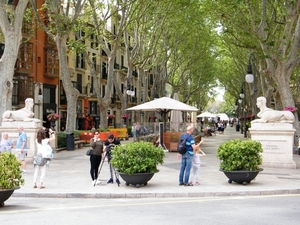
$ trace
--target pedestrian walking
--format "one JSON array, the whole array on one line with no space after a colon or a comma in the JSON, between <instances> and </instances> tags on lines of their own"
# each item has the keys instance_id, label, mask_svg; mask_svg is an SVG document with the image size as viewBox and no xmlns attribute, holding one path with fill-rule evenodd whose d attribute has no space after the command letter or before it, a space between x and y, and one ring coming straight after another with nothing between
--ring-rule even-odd
<instances>
[{"instance_id":1,"label":"pedestrian walking","mask_svg":"<svg viewBox=\"0 0 300 225\"><path fill-rule=\"evenodd\" d=\"M141 133L141 126L139 122L137 122L135 127L136 133L136 137L139 138Z\"/></svg>"},{"instance_id":2,"label":"pedestrian walking","mask_svg":"<svg viewBox=\"0 0 300 225\"><path fill-rule=\"evenodd\" d=\"M26 175L27 173L26 167L26 163L25 159L27 154L28 149L27 144L27 135L22 126L19 126L17 129L17 130L19 133L18 139L16 145L16 150L18 154L18 159L21 161L22 175Z\"/></svg>"},{"instance_id":3,"label":"pedestrian walking","mask_svg":"<svg viewBox=\"0 0 300 225\"><path fill-rule=\"evenodd\" d=\"M136 123L133 123L132 127L131 132L133 139L133 141L136 141Z\"/></svg>"}]
</instances>

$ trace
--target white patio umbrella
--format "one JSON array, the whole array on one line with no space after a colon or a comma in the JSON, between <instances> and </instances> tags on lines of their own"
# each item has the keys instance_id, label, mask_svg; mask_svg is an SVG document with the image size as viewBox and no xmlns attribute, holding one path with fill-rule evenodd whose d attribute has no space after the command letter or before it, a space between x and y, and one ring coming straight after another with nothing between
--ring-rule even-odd
<instances>
[{"instance_id":1,"label":"white patio umbrella","mask_svg":"<svg viewBox=\"0 0 300 225\"><path fill-rule=\"evenodd\" d=\"M212 118L216 117L216 115L209 112L204 112L202 113L198 115L197 114L197 118Z\"/></svg>"},{"instance_id":2,"label":"white patio umbrella","mask_svg":"<svg viewBox=\"0 0 300 225\"><path fill-rule=\"evenodd\" d=\"M183 119L182 118L182 112L177 110L173 110L171 111L170 124L170 128L177 132L179 131L179 126L181 122L182 124ZM178 95L177 93L174 93L173 99L178 101L179 100Z\"/></svg>"},{"instance_id":3,"label":"white patio umbrella","mask_svg":"<svg viewBox=\"0 0 300 225\"><path fill-rule=\"evenodd\" d=\"M229 116L228 118L227 114L223 113L219 113L218 116L219 118L220 116L220 120L229 121Z\"/></svg>"},{"instance_id":4,"label":"white patio umbrella","mask_svg":"<svg viewBox=\"0 0 300 225\"><path fill-rule=\"evenodd\" d=\"M186 104L174 99L167 97L161 97L161 98L150 101L127 109L125 110L138 111L155 111L161 113L164 119L164 126L165 128L167 114L173 110L182 111L193 111L197 112L199 110L198 109L192 106Z\"/></svg>"},{"instance_id":5,"label":"white patio umbrella","mask_svg":"<svg viewBox=\"0 0 300 225\"><path fill-rule=\"evenodd\" d=\"M150 101L127 109L125 110L136 111L152 111L163 112L167 113L173 110L184 111L198 111L198 109L192 106L186 104L174 99L167 97L161 97L161 98Z\"/></svg>"}]
</instances>

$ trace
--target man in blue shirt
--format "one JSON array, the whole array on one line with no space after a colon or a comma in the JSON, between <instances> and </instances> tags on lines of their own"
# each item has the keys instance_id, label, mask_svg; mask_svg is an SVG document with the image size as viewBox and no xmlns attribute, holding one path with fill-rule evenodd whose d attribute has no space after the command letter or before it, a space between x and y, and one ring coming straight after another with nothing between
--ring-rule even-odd
<instances>
[{"instance_id":1,"label":"man in blue shirt","mask_svg":"<svg viewBox=\"0 0 300 225\"><path fill-rule=\"evenodd\" d=\"M189 186L193 186L193 184L188 184L190 172L192 165L192 161L194 152L194 148L198 147L204 142L202 141L196 145L195 142L194 138L192 135L194 129L193 125L191 125L187 127L187 133L183 135L183 139L184 137L186 140L186 147L187 151L186 153L182 155L181 165L181 167L179 177L179 185ZM181 155L179 154L178 153L178 157L179 159Z\"/></svg>"},{"instance_id":2,"label":"man in blue shirt","mask_svg":"<svg viewBox=\"0 0 300 225\"><path fill-rule=\"evenodd\" d=\"M21 126L17 128L18 133L19 131L19 136L16 145L16 150L18 153L18 158L21 162L22 174L25 175L27 174L26 168L26 164L25 159L28 149L27 144L27 135L24 131L24 128Z\"/></svg>"}]
</instances>

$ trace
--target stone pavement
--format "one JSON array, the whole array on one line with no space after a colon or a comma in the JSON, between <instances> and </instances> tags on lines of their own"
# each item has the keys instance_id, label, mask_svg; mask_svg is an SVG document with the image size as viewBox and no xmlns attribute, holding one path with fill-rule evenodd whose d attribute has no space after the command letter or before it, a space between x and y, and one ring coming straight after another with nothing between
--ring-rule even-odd
<instances>
[{"instance_id":1,"label":"stone pavement","mask_svg":"<svg viewBox=\"0 0 300 225\"><path fill-rule=\"evenodd\" d=\"M165 157L164 164L159 166L159 172L148 182L147 186L141 186L139 189L132 185L126 186L124 181L120 178L121 183L119 187L116 183L110 184L106 183L109 177L109 169L107 161L104 164L99 179L102 181L100 185L93 186L89 171L90 166L89 157L84 154L88 148L78 149L71 151L62 151L56 154L47 171L46 178L44 183L45 189L33 189L33 176L34 170L33 165L27 165L28 174L24 176L26 184L14 192L13 197L33 197L88 198L138 198L149 197L153 198L158 197L190 197L213 196L267 195L278 194L300 194L300 155L294 154L294 160L297 165L297 169L266 168L248 185L243 185L235 183L229 184L227 178L223 173L219 171L219 161L216 157L217 147L225 141L237 138L244 139L243 135L232 127L228 127L223 134L203 138L204 142L202 149L207 155L202 158L202 164L200 178L201 186L190 186L192 187L179 186L178 178L180 166L180 160L177 160L177 152L166 152ZM120 143L125 143L129 141L124 141Z\"/></svg>"}]
</instances>

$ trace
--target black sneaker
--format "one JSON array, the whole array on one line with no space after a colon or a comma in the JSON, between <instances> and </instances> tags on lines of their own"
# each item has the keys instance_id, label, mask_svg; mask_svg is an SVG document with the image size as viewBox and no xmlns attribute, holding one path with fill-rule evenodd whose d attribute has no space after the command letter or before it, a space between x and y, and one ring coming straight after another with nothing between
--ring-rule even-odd
<instances>
[{"instance_id":1,"label":"black sneaker","mask_svg":"<svg viewBox=\"0 0 300 225\"><path fill-rule=\"evenodd\" d=\"M179 187L180 186L184 185L184 183L179 183Z\"/></svg>"},{"instance_id":2,"label":"black sneaker","mask_svg":"<svg viewBox=\"0 0 300 225\"><path fill-rule=\"evenodd\" d=\"M113 183L113 179L111 178L106 182L109 183Z\"/></svg>"}]
</instances>

